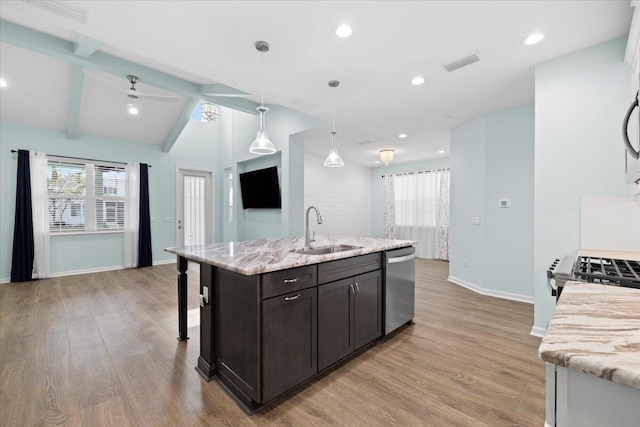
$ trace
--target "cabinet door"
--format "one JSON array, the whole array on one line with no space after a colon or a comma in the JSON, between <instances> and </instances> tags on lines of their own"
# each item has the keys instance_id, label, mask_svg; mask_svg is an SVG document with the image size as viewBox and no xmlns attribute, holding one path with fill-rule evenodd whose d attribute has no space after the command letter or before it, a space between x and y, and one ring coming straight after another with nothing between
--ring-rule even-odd
<instances>
[{"instance_id":1,"label":"cabinet door","mask_svg":"<svg viewBox=\"0 0 640 427\"><path fill-rule=\"evenodd\" d=\"M263 333L263 385L262 402L267 402L282 393L292 388L317 373L317 287L288 294L263 301L262 305Z\"/></svg>"},{"instance_id":2,"label":"cabinet door","mask_svg":"<svg viewBox=\"0 0 640 427\"><path fill-rule=\"evenodd\" d=\"M353 278L348 278L324 285L318 286L318 369L322 370L353 352L354 348L354 339L352 302L353 294Z\"/></svg>"},{"instance_id":3,"label":"cabinet door","mask_svg":"<svg viewBox=\"0 0 640 427\"><path fill-rule=\"evenodd\" d=\"M354 307L354 318L355 350L382 336L382 289L381 272L378 270L373 272L354 277L354 284L356 291L353 301Z\"/></svg>"}]
</instances>

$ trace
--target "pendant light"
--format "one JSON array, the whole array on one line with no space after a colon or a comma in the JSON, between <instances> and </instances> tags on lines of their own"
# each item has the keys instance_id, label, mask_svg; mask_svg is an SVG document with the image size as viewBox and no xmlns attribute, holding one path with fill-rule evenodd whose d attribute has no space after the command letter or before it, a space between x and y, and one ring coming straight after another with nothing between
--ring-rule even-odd
<instances>
[{"instance_id":1,"label":"pendant light","mask_svg":"<svg viewBox=\"0 0 640 427\"><path fill-rule=\"evenodd\" d=\"M261 52L261 106L256 108L260 115L260 129L257 134L256 138L252 143L249 149L251 154L266 155L276 153L276 148L270 140L266 131L265 120L265 114L270 110L266 107L264 107L264 53L269 51L270 45L264 41L258 41L255 45L256 49Z\"/></svg>"},{"instance_id":2,"label":"pendant light","mask_svg":"<svg viewBox=\"0 0 640 427\"><path fill-rule=\"evenodd\" d=\"M331 148L328 157L325 159L324 164L325 167L340 167L344 166L344 161L340 156L335 146L335 136L337 133L335 129L335 88L339 85L339 81L333 80L329 81L328 85L332 90L332 109L333 125L331 133Z\"/></svg>"}]
</instances>

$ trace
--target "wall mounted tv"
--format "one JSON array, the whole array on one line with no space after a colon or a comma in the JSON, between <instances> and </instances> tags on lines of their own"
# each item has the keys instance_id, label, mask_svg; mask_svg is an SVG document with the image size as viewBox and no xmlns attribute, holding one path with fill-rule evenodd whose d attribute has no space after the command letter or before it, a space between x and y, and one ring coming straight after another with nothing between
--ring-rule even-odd
<instances>
[{"instance_id":1,"label":"wall mounted tv","mask_svg":"<svg viewBox=\"0 0 640 427\"><path fill-rule=\"evenodd\" d=\"M281 197L277 170L276 166L267 168L243 173L239 174L243 209L258 208L281 209Z\"/></svg>"}]
</instances>

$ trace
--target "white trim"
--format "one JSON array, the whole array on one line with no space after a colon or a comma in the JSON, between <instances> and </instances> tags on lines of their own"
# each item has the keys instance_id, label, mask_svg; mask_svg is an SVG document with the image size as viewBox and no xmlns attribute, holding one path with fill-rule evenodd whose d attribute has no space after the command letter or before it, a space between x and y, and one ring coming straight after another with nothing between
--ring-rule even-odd
<instances>
[{"instance_id":1,"label":"white trim","mask_svg":"<svg viewBox=\"0 0 640 427\"><path fill-rule=\"evenodd\" d=\"M546 330L545 328L537 327L538 326L533 326L530 333L531 336L534 336L542 338L544 337Z\"/></svg>"},{"instance_id":2,"label":"white trim","mask_svg":"<svg viewBox=\"0 0 640 427\"><path fill-rule=\"evenodd\" d=\"M94 235L120 234L124 234L124 229L116 229L112 230L106 229L108 230L96 231L78 231L58 232L52 231L50 235L53 237L75 236L84 235L89 235L96 236Z\"/></svg>"},{"instance_id":3,"label":"white trim","mask_svg":"<svg viewBox=\"0 0 640 427\"><path fill-rule=\"evenodd\" d=\"M452 276L448 276L448 281L471 290L477 293L488 296L527 303L534 304L534 297L501 291L498 291L491 289L484 288L458 278Z\"/></svg>"},{"instance_id":4,"label":"white trim","mask_svg":"<svg viewBox=\"0 0 640 427\"><path fill-rule=\"evenodd\" d=\"M94 268L88 269L51 273L49 276L51 278L57 277L61 277L85 274L104 272L118 270L125 270L124 266L120 265L121 266L115 266ZM153 266L156 266L176 263L176 259L171 259L169 260L165 260L153 262ZM10 277L0 279L0 284L10 283Z\"/></svg>"}]
</instances>

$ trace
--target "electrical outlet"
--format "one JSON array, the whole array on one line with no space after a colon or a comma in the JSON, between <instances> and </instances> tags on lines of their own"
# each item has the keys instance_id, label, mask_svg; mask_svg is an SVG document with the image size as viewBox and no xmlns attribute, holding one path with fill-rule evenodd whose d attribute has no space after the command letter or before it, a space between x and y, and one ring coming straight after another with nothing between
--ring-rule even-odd
<instances>
[{"instance_id":1,"label":"electrical outlet","mask_svg":"<svg viewBox=\"0 0 640 427\"><path fill-rule=\"evenodd\" d=\"M481 222L481 218L479 217L472 217L472 224L475 225L480 225Z\"/></svg>"}]
</instances>

